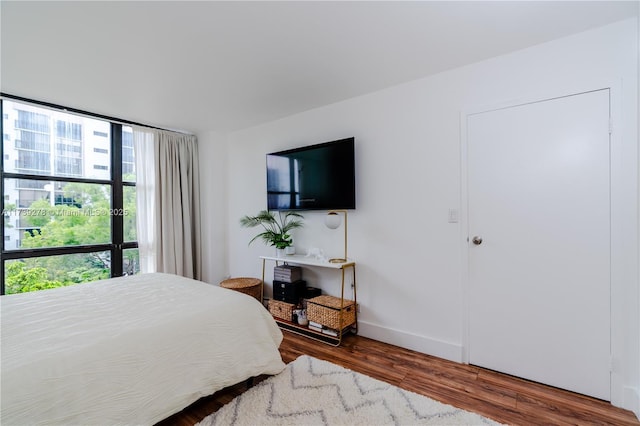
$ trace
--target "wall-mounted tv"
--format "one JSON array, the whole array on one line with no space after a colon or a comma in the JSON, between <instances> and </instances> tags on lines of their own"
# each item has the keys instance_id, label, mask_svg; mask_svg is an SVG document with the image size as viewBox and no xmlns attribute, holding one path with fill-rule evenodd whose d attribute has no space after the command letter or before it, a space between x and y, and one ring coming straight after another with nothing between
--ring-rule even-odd
<instances>
[{"instance_id":1,"label":"wall-mounted tv","mask_svg":"<svg viewBox=\"0 0 640 426\"><path fill-rule=\"evenodd\" d=\"M314 210L355 209L355 170L354 137L313 145L267 154L267 210Z\"/></svg>"}]
</instances>

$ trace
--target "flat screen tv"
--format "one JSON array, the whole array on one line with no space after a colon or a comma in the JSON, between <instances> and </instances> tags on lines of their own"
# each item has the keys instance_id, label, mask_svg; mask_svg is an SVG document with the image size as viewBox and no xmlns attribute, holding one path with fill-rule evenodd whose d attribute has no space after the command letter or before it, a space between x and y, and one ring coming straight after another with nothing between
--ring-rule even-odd
<instances>
[{"instance_id":1,"label":"flat screen tv","mask_svg":"<svg viewBox=\"0 0 640 426\"><path fill-rule=\"evenodd\" d=\"M354 137L344 139L267 154L267 210L314 210L355 209L355 170Z\"/></svg>"}]
</instances>

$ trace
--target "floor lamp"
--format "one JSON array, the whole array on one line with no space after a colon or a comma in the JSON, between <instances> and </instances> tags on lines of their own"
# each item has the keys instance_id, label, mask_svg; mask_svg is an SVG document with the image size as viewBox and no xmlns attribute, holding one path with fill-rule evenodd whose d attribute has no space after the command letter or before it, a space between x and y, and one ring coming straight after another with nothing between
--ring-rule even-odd
<instances>
[{"instance_id":1,"label":"floor lamp","mask_svg":"<svg viewBox=\"0 0 640 426\"><path fill-rule=\"evenodd\" d=\"M328 228L332 229L336 229L340 226L341 222L341 218L339 212L344 214L344 258L333 258L328 261L331 263L344 263L348 262L347 257L347 210L333 210L328 212L327 216L325 218L325 224Z\"/></svg>"}]
</instances>

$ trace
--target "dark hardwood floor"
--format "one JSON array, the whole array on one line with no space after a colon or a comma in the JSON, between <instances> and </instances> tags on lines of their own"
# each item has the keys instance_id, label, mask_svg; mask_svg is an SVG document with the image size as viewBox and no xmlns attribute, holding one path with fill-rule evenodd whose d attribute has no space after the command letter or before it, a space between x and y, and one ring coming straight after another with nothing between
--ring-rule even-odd
<instances>
[{"instance_id":1,"label":"dark hardwood floor","mask_svg":"<svg viewBox=\"0 0 640 426\"><path fill-rule=\"evenodd\" d=\"M340 347L336 348L284 331L285 338L280 348L283 360L287 363L304 354L329 361L408 390L457 407L476 412L500 422L512 425L640 425L634 413L614 407L607 402L524 380L474 366L459 364L358 336L347 336ZM246 386L241 384L225 389L198 401L189 407L158 424L162 426L174 425L185 426L195 424L246 390Z\"/></svg>"}]
</instances>

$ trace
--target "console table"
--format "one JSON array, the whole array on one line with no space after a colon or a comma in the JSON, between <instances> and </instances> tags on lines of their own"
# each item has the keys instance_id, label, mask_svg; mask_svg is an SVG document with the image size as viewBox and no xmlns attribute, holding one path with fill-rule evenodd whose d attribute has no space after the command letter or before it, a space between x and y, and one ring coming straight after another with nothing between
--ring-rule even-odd
<instances>
[{"instance_id":1,"label":"console table","mask_svg":"<svg viewBox=\"0 0 640 426\"><path fill-rule=\"evenodd\" d=\"M266 261L272 261L277 265L281 263L294 265L318 267L339 270L341 275L340 304L340 315L343 316L345 284L345 271L350 268L352 272L353 282L353 298L355 313L355 323L352 325L338 331L338 335L334 336L328 335L280 318L274 317L280 328L326 343L336 346L340 345L344 334L349 331L357 334L358 321L357 317L358 311L356 285L355 261L349 260L344 263L333 263L326 261L322 261L302 255L286 255L281 257L271 256L259 256L262 260L262 284L264 288L265 277Z\"/></svg>"}]
</instances>

